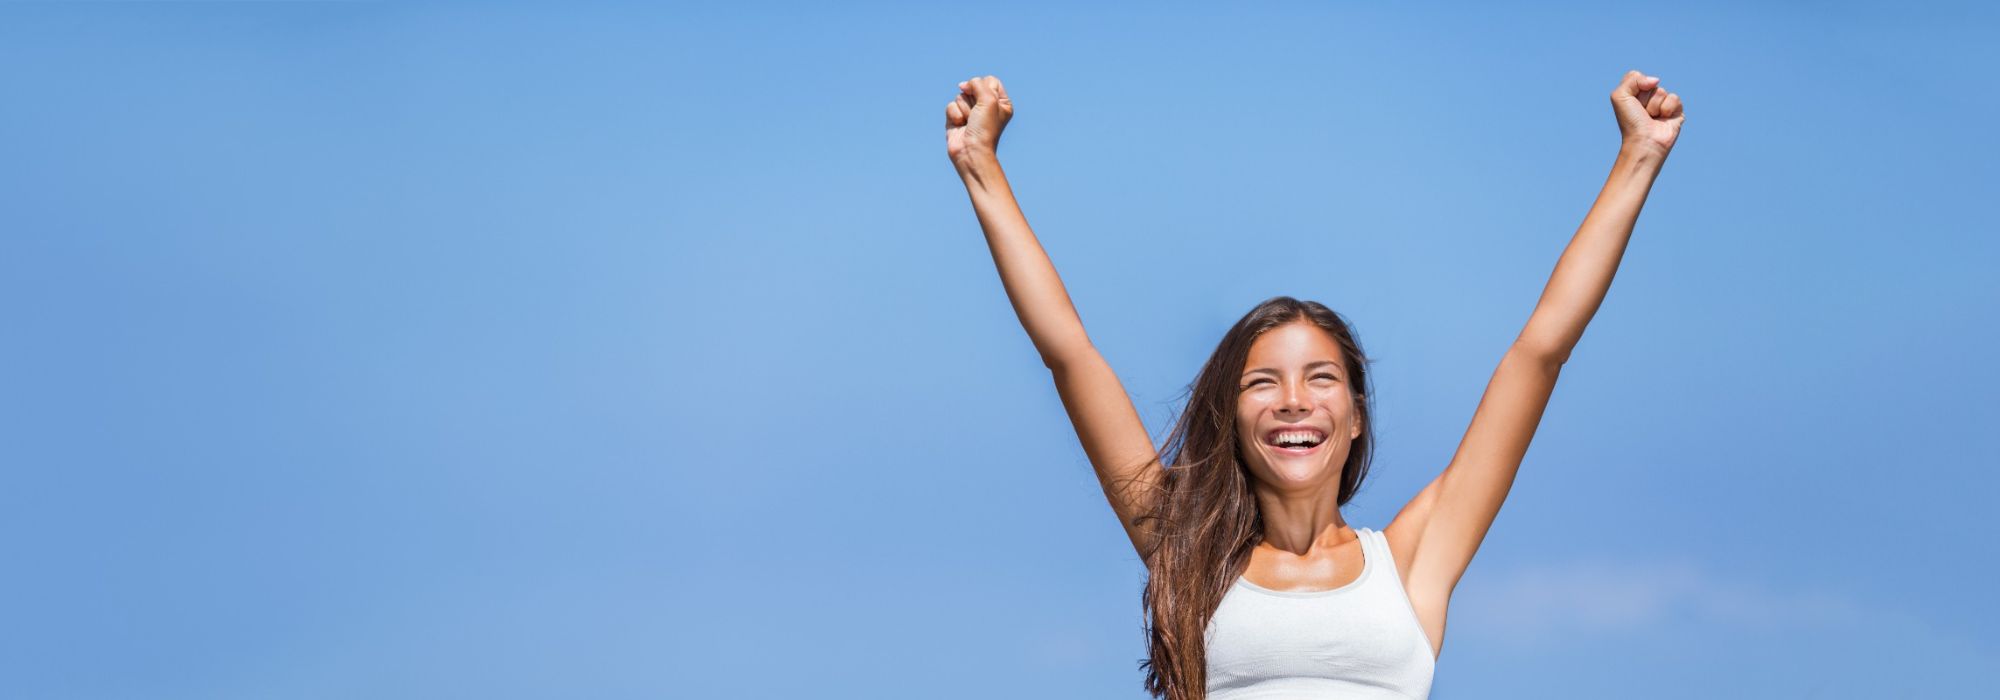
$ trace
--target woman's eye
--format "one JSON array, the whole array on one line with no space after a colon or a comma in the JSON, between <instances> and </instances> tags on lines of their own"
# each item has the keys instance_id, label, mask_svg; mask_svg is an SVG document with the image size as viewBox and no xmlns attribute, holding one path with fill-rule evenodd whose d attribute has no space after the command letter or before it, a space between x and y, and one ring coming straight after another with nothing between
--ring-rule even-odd
<instances>
[{"instance_id":1,"label":"woman's eye","mask_svg":"<svg viewBox=\"0 0 2000 700\"><path fill-rule=\"evenodd\" d=\"M1318 375L1313 378L1318 379L1322 378L1329 379L1338 379L1336 376L1328 374Z\"/></svg>"}]
</instances>

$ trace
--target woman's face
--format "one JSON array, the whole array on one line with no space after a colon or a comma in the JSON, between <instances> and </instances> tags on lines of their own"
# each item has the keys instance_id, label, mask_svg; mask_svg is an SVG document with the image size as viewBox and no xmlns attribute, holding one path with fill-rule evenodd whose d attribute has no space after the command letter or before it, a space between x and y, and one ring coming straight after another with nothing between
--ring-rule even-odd
<instances>
[{"instance_id":1,"label":"woman's face","mask_svg":"<svg viewBox=\"0 0 2000 700\"><path fill-rule=\"evenodd\" d=\"M1239 381L1237 416L1239 446L1250 469L1259 479L1276 486L1309 487L1330 479L1337 482L1352 441L1360 435L1360 426L1339 345L1326 331L1303 319L1268 330L1254 341Z\"/></svg>"}]
</instances>

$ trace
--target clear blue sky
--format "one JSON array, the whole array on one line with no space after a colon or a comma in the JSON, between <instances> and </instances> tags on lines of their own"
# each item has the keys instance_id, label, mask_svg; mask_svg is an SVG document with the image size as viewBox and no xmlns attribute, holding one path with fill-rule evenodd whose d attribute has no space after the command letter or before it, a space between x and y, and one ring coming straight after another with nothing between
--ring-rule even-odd
<instances>
[{"instance_id":1,"label":"clear blue sky","mask_svg":"<svg viewBox=\"0 0 2000 700\"><path fill-rule=\"evenodd\" d=\"M1491 371L1606 176L1618 143L1607 94L1625 69L1655 73L1686 100L1689 122L1647 205L1614 288L1567 369L1513 493L1454 599L1435 698L1948 697L1989 691L2000 654L1993 446L1997 286L1994 11L1978 5L1689 3L1495 7L1286 2L1233 11L1152 3L1100 10L993 3L826 9L735 3L673 8L363 3L32 3L0 5L0 554L0 696L11 698L1141 698L1141 567L1129 550L1003 291L943 146L943 108L963 78L999 74L1019 107L1000 154L1088 326L1156 434L1227 324L1272 294L1318 299L1350 316L1376 365L1381 423L1375 476L1347 512L1353 524L1378 528L1445 464Z\"/></svg>"}]
</instances>

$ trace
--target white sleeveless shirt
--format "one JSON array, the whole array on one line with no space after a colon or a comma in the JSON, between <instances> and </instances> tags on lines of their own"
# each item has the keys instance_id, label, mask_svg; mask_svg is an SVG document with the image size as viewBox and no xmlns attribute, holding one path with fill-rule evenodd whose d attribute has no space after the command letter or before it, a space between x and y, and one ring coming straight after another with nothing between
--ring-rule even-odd
<instances>
[{"instance_id":1,"label":"white sleeveless shirt","mask_svg":"<svg viewBox=\"0 0 2000 700\"><path fill-rule=\"evenodd\" d=\"M1341 588L1323 591L1291 592L1266 589L1239 577L1220 603L1207 629L1207 697L1211 700L1280 700L1336 698L1428 698L1436 659L1404 589L1385 536L1375 530L1360 528L1355 531L1363 547L1364 567L1358 578Z\"/></svg>"}]
</instances>

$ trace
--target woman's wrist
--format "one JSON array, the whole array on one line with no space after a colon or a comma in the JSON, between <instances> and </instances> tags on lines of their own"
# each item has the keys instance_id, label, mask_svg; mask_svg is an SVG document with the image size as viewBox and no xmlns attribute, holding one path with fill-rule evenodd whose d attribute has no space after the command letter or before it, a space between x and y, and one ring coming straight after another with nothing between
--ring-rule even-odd
<instances>
[{"instance_id":1,"label":"woman's wrist","mask_svg":"<svg viewBox=\"0 0 2000 700\"><path fill-rule=\"evenodd\" d=\"M996 152L991 149L974 146L968 146L952 159L954 167L963 173L970 169L997 165L998 161Z\"/></svg>"},{"instance_id":2,"label":"woman's wrist","mask_svg":"<svg viewBox=\"0 0 2000 700\"><path fill-rule=\"evenodd\" d=\"M1637 163L1657 165L1663 163L1667 156L1669 151L1660 147L1655 143L1647 141L1628 140L1621 143L1621 147L1618 156L1621 161L1631 161Z\"/></svg>"},{"instance_id":3,"label":"woman's wrist","mask_svg":"<svg viewBox=\"0 0 2000 700\"><path fill-rule=\"evenodd\" d=\"M1001 193L1010 192L1004 172L995 153L990 150L974 150L968 149L953 160L953 165L970 192L976 196L982 193Z\"/></svg>"}]
</instances>

